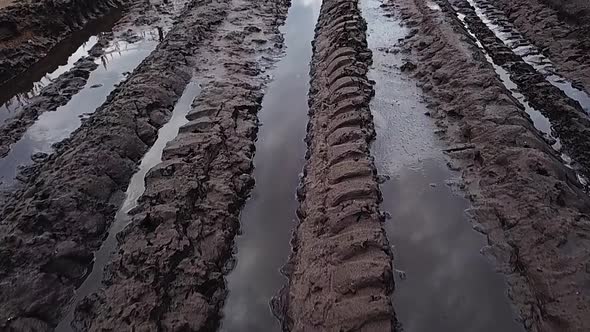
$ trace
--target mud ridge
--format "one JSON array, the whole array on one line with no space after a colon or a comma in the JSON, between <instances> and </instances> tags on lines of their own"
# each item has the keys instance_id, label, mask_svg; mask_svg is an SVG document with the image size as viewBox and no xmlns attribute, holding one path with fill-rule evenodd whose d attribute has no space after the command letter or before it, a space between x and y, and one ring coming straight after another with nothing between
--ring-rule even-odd
<instances>
[{"instance_id":1,"label":"mud ridge","mask_svg":"<svg viewBox=\"0 0 590 332\"><path fill-rule=\"evenodd\" d=\"M210 1L192 1L178 22L156 49L134 71L129 78L111 93L104 104L66 140L60 144L46 162L33 171L28 183L4 207L0 224L0 258L3 268L0 274L0 326L6 330L21 330L34 327L40 330L49 330L57 324L76 287L84 278L92 263L93 252L98 249L114 216L128 183L140 159L156 138L157 131L168 119L175 103L190 80L193 61L192 56L203 40L210 38L215 27L220 24L225 13L223 4Z\"/></svg>"},{"instance_id":2,"label":"mud ridge","mask_svg":"<svg viewBox=\"0 0 590 332\"><path fill-rule=\"evenodd\" d=\"M413 30L403 44L415 67L406 66L420 81L440 130L440 136L451 146L447 151L450 168L461 171L463 182L460 186L472 202L473 208L468 211L477 230L487 235L488 244L481 252L495 261L498 270L506 276L509 296L524 327L530 331L587 331L590 327L589 282L590 234L590 199L581 189L572 170L565 167L534 127L530 119L503 85L490 64L455 16L450 13L433 10L422 0L404 0L399 2L403 20Z\"/></svg>"},{"instance_id":3,"label":"mud ridge","mask_svg":"<svg viewBox=\"0 0 590 332\"><path fill-rule=\"evenodd\" d=\"M374 91L366 75L372 58L366 40L366 25L362 17L356 0L325 0L322 5L314 42L311 75L309 122L306 140L308 147L302 182L298 190L300 206L297 212L300 220L292 240L293 252L284 270L290 281L273 302L273 309L282 322L285 331L336 330L371 330L390 331L395 329L395 316L390 299L394 286L391 253L383 226L383 217L378 208L381 197L374 164L368 148L375 135L369 103Z\"/></svg>"},{"instance_id":4,"label":"mud ridge","mask_svg":"<svg viewBox=\"0 0 590 332\"><path fill-rule=\"evenodd\" d=\"M96 1L78 0L54 1L44 0L39 2L29 1L18 2L0 10L0 85L15 77L40 60L56 45L74 31L81 30L89 22L107 14L113 9L124 7L124 2L117 0L102 0Z\"/></svg>"},{"instance_id":5,"label":"mud ridge","mask_svg":"<svg viewBox=\"0 0 590 332\"><path fill-rule=\"evenodd\" d=\"M248 196L254 181L251 175L253 168L254 143L258 129L257 113L262 107L263 89L267 83L266 69L270 68L283 47L283 38L278 28L284 23L290 3L286 0L281 1L237 0L228 5L228 15L216 34L197 56L202 63L197 77L204 77L201 94L195 99L187 116L189 122L180 128L178 136L167 145L163 152L161 163L149 171L145 178L146 190L131 213L131 220L125 229L117 235L119 249L105 270L102 290L85 298L77 305L73 327L79 331L126 330L213 331L219 324L221 310L226 294L224 275L228 272L226 266L232 255L233 241L239 229L239 213Z\"/></svg>"},{"instance_id":6,"label":"mud ridge","mask_svg":"<svg viewBox=\"0 0 590 332\"><path fill-rule=\"evenodd\" d=\"M567 154L572 156L587 178L590 173L590 119L579 103L569 98L564 92L547 81L542 74L537 71L516 54L499 39L493 33L478 17L474 9L466 0L450 0L464 16L470 29L475 35L496 64L500 65L508 71L512 80L517 84L521 92L528 98L528 102L535 108L542 112L551 122L554 130L564 145L564 149ZM445 10L454 11L444 2L442 6Z\"/></svg>"},{"instance_id":7,"label":"mud ridge","mask_svg":"<svg viewBox=\"0 0 590 332\"><path fill-rule=\"evenodd\" d=\"M499 0L490 5L504 12L509 20L530 40L547 55L563 75L583 87L586 92L590 92L590 3L582 0ZM487 4L487 1L478 0L477 3Z\"/></svg>"}]
</instances>

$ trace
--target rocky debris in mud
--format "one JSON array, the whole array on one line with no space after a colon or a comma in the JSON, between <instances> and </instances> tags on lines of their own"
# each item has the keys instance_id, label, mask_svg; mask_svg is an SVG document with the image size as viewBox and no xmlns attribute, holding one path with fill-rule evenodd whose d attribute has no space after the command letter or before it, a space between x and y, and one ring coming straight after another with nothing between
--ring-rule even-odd
<instances>
[{"instance_id":1,"label":"rocky debris in mud","mask_svg":"<svg viewBox=\"0 0 590 332\"><path fill-rule=\"evenodd\" d=\"M55 46L73 32L82 29L89 21L94 20L123 5L120 0L100 0L96 1L82 0L71 0L57 1L44 0L40 1L28 1L18 2L11 6L0 9L0 85L24 71L42 58Z\"/></svg>"},{"instance_id":2,"label":"rocky debris in mud","mask_svg":"<svg viewBox=\"0 0 590 332\"><path fill-rule=\"evenodd\" d=\"M573 157L578 167L582 167L581 171L587 178L590 174L590 119L579 103L571 99L561 90L546 80L542 74L537 71L509 48L482 22L476 14L474 8L465 0L451 0L461 13L465 15L465 21L470 29L476 36L495 63L505 68L509 73L512 80L516 83L520 90L527 98L530 105L541 112L550 120L551 124L564 146L565 153ZM447 10L454 11L449 6L443 7Z\"/></svg>"},{"instance_id":3,"label":"rocky debris in mud","mask_svg":"<svg viewBox=\"0 0 590 332\"><path fill-rule=\"evenodd\" d=\"M526 38L532 41L534 45L543 51L563 75L572 81L579 82L586 92L590 92L590 2L583 0L497 0L492 3L488 0L478 0L476 3L497 8L504 12L506 16Z\"/></svg>"},{"instance_id":4,"label":"rocky debris in mud","mask_svg":"<svg viewBox=\"0 0 590 332\"><path fill-rule=\"evenodd\" d=\"M505 274L508 284L508 295L514 304L524 328L530 331L586 331L590 329L590 291L588 287L590 275L585 267L590 257L590 216L590 199L580 188L572 171L563 165L537 131L529 118L498 79L492 67L456 18L448 13L429 10L423 0L400 0L403 21L413 29L404 44L418 66L414 74L421 82L432 84L432 89L428 92L432 115L442 129L439 134L452 146L470 147L448 150L449 166L461 171L464 189L474 205L469 213L478 230L487 235L489 245L481 251L494 260L498 270Z\"/></svg>"},{"instance_id":5,"label":"rocky debris in mud","mask_svg":"<svg viewBox=\"0 0 590 332\"><path fill-rule=\"evenodd\" d=\"M216 73L212 81L203 83L203 89L187 116L189 122L180 128L178 136L164 148L162 162L146 175L146 190L133 210L131 223L117 236L119 249L105 271L104 289L83 299L77 306L73 326L77 331L121 330L212 331L219 324L220 312L226 293L224 277L225 267L232 254L233 240L239 230L239 214L253 184L252 163L258 126L257 114L260 109L267 77L263 68L268 68L280 52L282 47L282 37L279 29L286 17L289 1L261 1L249 0L227 8L228 16L218 32L197 56L204 63L197 63L204 76L208 67ZM262 46L256 40L276 41L273 46Z\"/></svg>"},{"instance_id":6,"label":"rocky debris in mud","mask_svg":"<svg viewBox=\"0 0 590 332\"><path fill-rule=\"evenodd\" d=\"M157 131L168 119L175 103L190 80L193 62L192 56L203 40L211 37L212 31L222 20L224 13L218 4L208 1L194 1L182 15L180 20L154 52L147 57L122 84L111 93L104 104L77 130L37 169L28 182L4 207L0 224L0 261L3 268L0 272L0 327L6 331L36 324L56 325L75 289L85 276L92 263L92 253L98 249L116 212L121 197L142 156L156 139ZM73 249L62 255L59 250L66 244Z\"/></svg>"},{"instance_id":7,"label":"rocky debris in mud","mask_svg":"<svg viewBox=\"0 0 590 332\"><path fill-rule=\"evenodd\" d=\"M366 24L360 15L357 0L325 0L322 5L313 48L310 97L310 119L306 140L308 147L303 179L298 192L300 203L298 214L300 221L292 239L293 253L284 269L289 279L288 285L273 302L273 310L282 321L284 330L295 331L369 330L390 331L395 330L395 316L390 298L394 285L391 253L383 226L383 217L377 208L381 198L375 167L369 153L369 145L375 134L369 104L374 91L366 75L372 58L365 37Z\"/></svg>"}]
</instances>

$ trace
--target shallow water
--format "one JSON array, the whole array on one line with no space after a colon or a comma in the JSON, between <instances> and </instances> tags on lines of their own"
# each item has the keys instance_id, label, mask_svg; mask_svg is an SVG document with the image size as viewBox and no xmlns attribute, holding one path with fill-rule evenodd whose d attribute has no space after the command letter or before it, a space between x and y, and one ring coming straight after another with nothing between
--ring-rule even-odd
<instances>
[{"instance_id":1,"label":"shallow water","mask_svg":"<svg viewBox=\"0 0 590 332\"><path fill-rule=\"evenodd\" d=\"M259 131L254 160L256 185L241 214L241 235L236 240L236 265L227 278L229 294L223 312L220 331L280 331L280 325L271 312L269 302L285 282L285 278L279 271L286 262L291 251L290 244L291 233L296 224L296 210L298 203L295 195L300 173L303 169L306 146L304 142L307 120L307 94L309 87L309 65L312 53L311 45L321 0L294 0L291 6L285 26L281 29L285 36L286 53L272 73L273 79L267 90L259 116L262 126Z\"/></svg>"},{"instance_id":2,"label":"shallow water","mask_svg":"<svg viewBox=\"0 0 590 332\"><path fill-rule=\"evenodd\" d=\"M86 85L80 92L73 96L67 104L60 107L55 111L41 114L36 122L27 130L19 141L12 145L9 154L0 160L0 188L5 190L14 184L17 176L19 167L32 164L31 156L37 152L52 153L52 145L65 139L81 125L82 119L94 113L97 108L102 105L111 91L126 78L127 73L131 72L145 58L154 50L158 43L157 38L157 32L153 32L140 41L132 44L121 41L115 41L108 47L104 56L97 60L101 65L91 73Z\"/></svg>"},{"instance_id":3,"label":"shallow water","mask_svg":"<svg viewBox=\"0 0 590 332\"><path fill-rule=\"evenodd\" d=\"M42 88L48 85L59 76L73 68L75 62L88 55L89 50L97 43L99 37L102 33L110 31L115 23L121 16L120 10L114 10L100 19L91 22L82 30L74 32L71 36L59 43L41 60L24 73L2 85L0 89L0 124L17 113L27 104L30 99L39 94Z\"/></svg>"},{"instance_id":4,"label":"shallow water","mask_svg":"<svg viewBox=\"0 0 590 332\"><path fill-rule=\"evenodd\" d=\"M436 129L432 120L424 114L428 112L415 81L402 74L399 68L403 63L401 53L392 52L397 41L406 35L406 29L402 28L396 18L386 18L378 0L364 0L361 7L368 24L368 43L373 52L373 66L368 76L375 81L375 96L371 103L377 135L372 148L379 174L390 176L390 180L381 185L383 197L382 209L391 215L385 226L394 254L394 266L396 270L396 287L393 297L393 304L399 321L406 332L455 331L523 331L516 318L507 296L507 286L503 277L495 271L492 265L479 251L486 245L485 236L475 232L464 212L470 207L469 202L451 190L448 183L458 180L448 169L441 151L443 147L434 134Z\"/></svg>"}]
</instances>

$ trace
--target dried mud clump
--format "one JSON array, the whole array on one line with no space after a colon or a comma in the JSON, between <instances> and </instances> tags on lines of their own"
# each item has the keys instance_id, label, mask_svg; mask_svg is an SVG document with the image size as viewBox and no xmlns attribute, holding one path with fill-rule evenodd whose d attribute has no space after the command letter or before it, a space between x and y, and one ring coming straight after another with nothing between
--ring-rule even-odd
<instances>
[{"instance_id":1,"label":"dried mud clump","mask_svg":"<svg viewBox=\"0 0 590 332\"><path fill-rule=\"evenodd\" d=\"M366 42L365 23L360 14L357 0L325 0L322 5L313 48L311 78L309 122L306 140L308 147L303 179L298 192L300 203L298 213L300 220L292 240L293 252L285 270L289 278L289 284L273 302L273 310L281 318L285 331L346 331L357 330L390 331L395 328L395 317L390 298L394 286L391 254L383 226L383 219L378 207L381 197L376 176L376 170L369 152L369 146L375 134L369 104L374 91L366 76L372 57Z\"/></svg>"},{"instance_id":2,"label":"dried mud clump","mask_svg":"<svg viewBox=\"0 0 590 332\"><path fill-rule=\"evenodd\" d=\"M65 0L59 1L44 0L40 1L28 1L18 2L0 10L0 85L19 74L44 57L56 45L74 31L81 30L88 22L96 19L108 13L112 10L123 6L123 0Z\"/></svg>"},{"instance_id":3,"label":"dried mud clump","mask_svg":"<svg viewBox=\"0 0 590 332\"><path fill-rule=\"evenodd\" d=\"M453 13L430 10L423 0L404 0L400 2L403 21L411 28L410 36L405 40L404 46L417 67L413 73L424 85L428 84L431 113L441 128L441 135L451 146L448 150L450 167L461 171L464 188L474 207L468 211L478 229L487 235L488 245L482 249L483 253L494 260L499 271L505 274L508 284L508 295L514 304L523 326L530 331L588 331L590 327L590 270L587 265L590 258L590 199L581 189L573 171L566 167L532 124L531 120L501 83L494 70Z\"/></svg>"}]
</instances>

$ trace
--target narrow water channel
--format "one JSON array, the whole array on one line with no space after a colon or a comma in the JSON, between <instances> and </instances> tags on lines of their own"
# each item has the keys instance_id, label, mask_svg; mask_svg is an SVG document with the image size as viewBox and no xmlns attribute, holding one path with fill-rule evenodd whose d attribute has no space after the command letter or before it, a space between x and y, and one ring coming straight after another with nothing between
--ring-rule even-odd
<instances>
[{"instance_id":1,"label":"narrow water channel","mask_svg":"<svg viewBox=\"0 0 590 332\"><path fill-rule=\"evenodd\" d=\"M110 13L99 19L91 22L82 30L73 32L71 36L59 43L41 60L16 78L2 85L0 92L0 124L10 117L16 114L21 108L27 104L30 99L39 94L42 88L46 86L59 76L73 68L75 63L79 60L88 55L89 50L96 44L101 34L110 31L115 23L121 16L121 10L115 9Z\"/></svg>"},{"instance_id":2,"label":"narrow water channel","mask_svg":"<svg viewBox=\"0 0 590 332\"><path fill-rule=\"evenodd\" d=\"M390 177L381 187L383 195L382 209L391 215L385 226L395 256L396 288L392 300L399 320L405 332L456 331L523 331L508 300L506 282L479 250L486 245L486 237L474 231L465 213L470 203L453 191L447 184L458 176L448 170L442 152L443 147L434 134L436 128L432 120L425 115L428 111L414 80L402 74L399 68L403 63L401 53L392 52L392 47L408 33L395 17L385 17L378 0L363 0L361 9L368 24L368 43L373 52L373 65L368 76L375 81L375 96L371 104L377 135L373 150L379 172ZM437 5L431 5L430 10L441 10Z\"/></svg>"},{"instance_id":3,"label":"narrow water channel","mask_svg":"<svg viewBox=\"0 0 590 332\"><path fill-rule=\"evenodd\" d=\"M101 247L95 254L92 270L81 286L77 289L76 294L67 314L57 327L55 332L67 332L72 331L70 325L73 319L74 310L77 303L87 296L98 291L102 284L104 269L110 260L117 247L116 235L131 221L128 212L137 206L137 202L140 197L145 191L145 177L148 171L161 162L162 153L167 143L174 139L178 134L179 128L188 122L185 115L190 111L192 102L202 90L197 82L190 82L185 89L181 97L175 106L170 120L158 132L158 137L155 143L144 156L140 164L139 169L133 176L127 189L125 199L121 207L115 216L115 219L109 231L107 238L103 243Z\"/></svg>"},{"instance_id":4,"label":"narrow water channel","mask_svg":"<svg viewBox=\"0 0 590 332\"><path fill-rule=\"evenodd\" d=\"M291 233L296 224L296 210L298 203L295 195L300 173L303 169L306 147L303 141L306 130L308 106L309 68L312 52L311 46L321 0L293 0L285 26L281 29L285 36L286 54L273 71L273 79L265 95L259 118L262 125L259 131L256 146L254 177L256 181L252 194L241 215L241 234L236 241L236 265L227 278L229 294L224 309L220 331L280 331L280 325L271 312L269 302L285 282L285 278L279 271L286 262L291 251L290 244Z\"/></svg>"},{"instance_id":5,"label":"narrow water channel","mask_svg":"<svg viewBox=\"0 0 590 332\"><path fill-rule=\"evenodd\" d=\"M485 1L481 0L467 0L474 9L476 14L480 19L494 34L499 39L510 48L528 64L544 75L548 82L560 89L570 98L578 102L586 112L590 112L590 96L587 92L577 88L569 81L561 75L557 74L557 70L550 60L536 47L529 42L504 16L504 14Z\"/></svg>"},{"instance_id":6,"label":"narrow water channel","mask_svg":"<svg viewBox=\"0 0 590 332\"><path fill-rule=\"evenodd\" d=\"M115 41L108 47L104 56L96 60L100 62L100 66L92 72L85 86L80 92L73 96L69 102L55 111L43 113L33 125L27 129L22 138L12 146L8 155L0 160L0 190L8 190L14 185L20 167L32 164L31 156L36 153L52 153L52 145L66 138L80 126L82 120L90 115L104 102L111 91L121 82L125 79L127 74L133 71L136 66L154 50L158 43L158 33L155 29L135 43L129 43L122 41Z\"/></svg>"}]
</instances>

